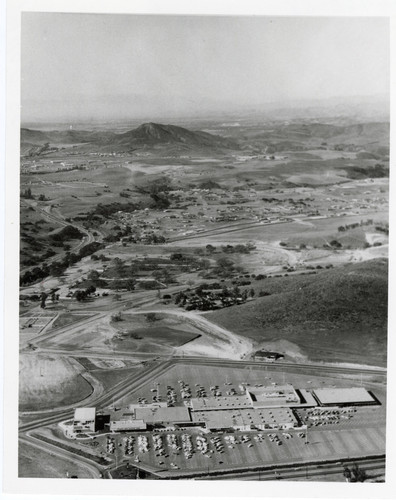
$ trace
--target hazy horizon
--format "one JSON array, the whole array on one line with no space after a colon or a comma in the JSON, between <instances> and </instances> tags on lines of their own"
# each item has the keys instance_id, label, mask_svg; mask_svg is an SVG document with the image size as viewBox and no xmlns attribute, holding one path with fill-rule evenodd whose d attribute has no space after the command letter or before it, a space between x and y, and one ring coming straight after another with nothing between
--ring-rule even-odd
<instances>
[{"instance_id":1,"label":"hazy horizon","mask_svg":"<svg viewBox=\"0 0 396 500\"><path fill-rule=\"evenodd\" d=\"M25 123L146 119L150 121L168 117L201 116L220 113L229 114L253 110L264 113L266 106L282 103L286 106L302 102L349 98L352 102L358 96L389 97L389 22L387 18L227 17L35 13L22 13L22 53L21 120Z\"/></svg>"}]
</instances>

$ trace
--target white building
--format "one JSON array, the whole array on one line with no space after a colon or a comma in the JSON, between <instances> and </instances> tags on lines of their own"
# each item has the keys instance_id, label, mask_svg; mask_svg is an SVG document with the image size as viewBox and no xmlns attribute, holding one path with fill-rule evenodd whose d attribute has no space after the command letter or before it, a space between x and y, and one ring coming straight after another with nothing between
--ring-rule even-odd
<instances>
[{"instance_id":1,"label":"white building","mask_svg":"<svg viewBox=\"0 0 396 500\"><path fill-rule=\"evenodd\" d=\"M76 408L75 410L73 424L73 429L75 433L94 432L95 430L95 425L96 409L91 407L91 408L85 407L87 408Z\"/></svg>"}]
</instances>

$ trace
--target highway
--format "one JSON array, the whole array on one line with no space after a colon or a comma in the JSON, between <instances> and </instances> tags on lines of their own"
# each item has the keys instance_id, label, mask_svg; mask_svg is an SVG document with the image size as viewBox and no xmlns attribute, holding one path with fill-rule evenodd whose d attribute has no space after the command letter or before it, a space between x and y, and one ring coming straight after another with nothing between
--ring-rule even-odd
<instances>
[{"instance_id":1,"label":"highway","mask_svg":"<svg viewBox=\"0 0 396 500\"><path fill-rule=\"evenodd\" d=\"M237 361L218 359L209 360L198 357L175 357L163 359L157 356L157 359L149 361L149 365L145 367L138 373L133 375L126 380L116 385L106 393L101 395L89 404L99 407L109 406L113 400L117 400L129 393L137 390L154 378L158 378L163 374L175 363L180 363L184 364L193 363L203 366L207 366L245 368L252 366L263 366L263 362ZM322 365L285 363L280 362L276 363L266 363L272 369L284 370L288 368L291 371L296 372L300 371L304 372L317 373L320 368L321 373L354 374L358 376L360 373L385 375L383 370L367 369L364 370L352 368L346 369ZM20 431L25 431L54 423L70 418L73 413L71 405L70 409L56 411L52 410L44 411L41 414L36 412L30 414L35 419L20 426Z\"/></svg>"},{"instance_id":2,"label":"highway","mask_svg":"<svg viewBox=\"0 0 396 500\"><path fill-rule=\"evenodd\" d=\"M159 378L175 363L197 363L204 366L219 366L236 367L263 366L263 362L225 360L221 359L205 359L193 356L163 359L159 358L135 374L122 381L90 403L94 407L103 408L133 391L139 390L142 386L155 378ZM320 460L314 465L309 465L294 464L288 468L277 466L276 470L249 471L239 472L235 471L226 475L218 475L211 477L194 477L198 479L218 479L267 480L282 479L286 480L303 479L330 474L341 474L339 461L331 465L320 465ZM42 412L41 414L30 415L34 419L20 426L20 438L32 444L33 437L26 433L35 429L72 418L74 408L70 407L70 409L59 411ZM77 460L81 466L86 466L87 472L95 477L100 477L100 470L104 471L104 469L88 459L79 456L50 444L42 442L36 439L34 444L52 454L55 450L58 455L68 460ZM293 363L273 362L265 364L272 369L278 369L307 370L317 373L319 367L323 371L329 373L345 373L345 369L350 374L359 374L363 370L356 368L343 368L310 364L297 365ZM370 459L362 464L362 468L367 471L382 471L384 467L384 457L378 459ZM369 369L363 371L370 374L376 373L383 375L385 370ZM177 477L195 476L187 472ZM166 473L161 477L168 478Z\"/></svg>"},{"instance_id":3,"label":"highway","mask_svg":"<svg viewBox=\"0 0 396 500\"><path fill-rule=\"evenodd\" d=\"M277 465L267 470L261 470L242 472L233 471L229 473L221 474L213 474L195 478L197 480L254 480L258 481L285 480L301 479L306 480L329 475L338 475L341 481L343 477L344 467L352 468L356 464L367 473L370 472L369 476L375 473L381 475L385 473L385 455L377 458L362 458L360 457L344 459L339 459L333 463L324 463L319 461L313 464L295 464L283 467Z\"/></svg>"},{"instance_id":4,"label":"highway","mask_svg":"<svg viewBox=\"0 0 396 500\"><path fill-rule=\"evenodd\" d=\"M56 456L64 460L70 461L73 465L78 464L79 467L84 469L87 473L88 477L96 479L101 477L101 473L95 463L84 457L78 455L69 451L65 450L54 445L43 441L34 437L30 436L20 436L19 441L33 447L45 452L50 456ZM66 472L65 475L66 478Z\"/></svg>"},{"instance_id":5,"label":"highway","mask_svg":"<svg viewBox=\"0 0 396 500\"><path fill-rule=\"evenodd\" d=\"M155 366L148 366L144 368L138 373L131 376L119 383L90 403L92 405L99 407L105 407L110 405L114 400L118 400L132 391L136 391L149 381L154 377L159 377L165 373L172 364L169 360L165 362L156 362ZM23 424L19 427L20 432L24 432L69 419L73 416L73 409L77 404L68 409L56 411L52 410L44 411L40 414L36 412L31 416L35 419Z\"/></svg>"}]
</instances>

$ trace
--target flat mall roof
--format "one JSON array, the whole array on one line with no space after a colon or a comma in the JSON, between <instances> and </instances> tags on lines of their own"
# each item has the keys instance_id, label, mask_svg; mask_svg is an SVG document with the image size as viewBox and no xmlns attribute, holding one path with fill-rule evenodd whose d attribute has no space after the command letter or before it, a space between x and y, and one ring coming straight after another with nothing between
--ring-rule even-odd
<instances>
[{"instance_id":1,"label":"flat mall roof","mask_svg":"<svg viewBox=\"0 0 396 500\"><path fill-rule=\"evenodd\" d=\"M95 407L86 407L82 408L76 408L75 411L74 416L74 420L83 421L90 421L95 420L96 411Z\"/></svg>"},{"instance_id":2,"label":"flat mall roof","mask_svg":"<svg viewBox=\"0 0 396 500\"><path fill-rule=\"evenodd\" d=\"M367 403L371 403L375 402L374 398L372 397L366 389L362 387L356 388L328 388L316 389L313 391L315 395L321 403L326 404L330 404Z\"/></svg>"}]
</instances>

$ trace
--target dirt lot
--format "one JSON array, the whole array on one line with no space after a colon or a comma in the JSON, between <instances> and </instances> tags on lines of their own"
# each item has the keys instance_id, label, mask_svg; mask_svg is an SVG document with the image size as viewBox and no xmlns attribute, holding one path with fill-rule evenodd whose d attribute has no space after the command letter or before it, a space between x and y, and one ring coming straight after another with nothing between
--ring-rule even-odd
<instances>
[{"instance_id":1,"label":"dirt lot","mask_svg":"<svg viewBox=\"0 0 396 500\"><path fill-rule=\"evenodd\" d=\"M118 333L113 340L116 346L122 348L135 352L172 352L171 348L182 346L187 343L200 336L200 332L189 324L182 322L177 318L167 315L155 314L151 316L148 314L134 315L122 314L122 321L117 322L112 321L111 326L116 329Z\"/></svg>"},{"instance_id":2,"label":"dirt lot","mask_svg":"<svg viewBox=\"0 0 396 500\"><path fill-rule=\"evenodd\" d=\"M54 355L22 355L20 357L20 372L19 385L20 411L36 411L71 404L79 401L90 395L92 391L92 386L82 377L83 368L80 364L69 359Z\"/></svg>"}]
</instances>

